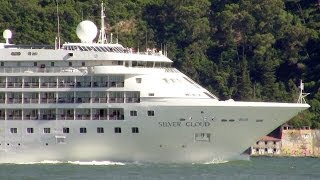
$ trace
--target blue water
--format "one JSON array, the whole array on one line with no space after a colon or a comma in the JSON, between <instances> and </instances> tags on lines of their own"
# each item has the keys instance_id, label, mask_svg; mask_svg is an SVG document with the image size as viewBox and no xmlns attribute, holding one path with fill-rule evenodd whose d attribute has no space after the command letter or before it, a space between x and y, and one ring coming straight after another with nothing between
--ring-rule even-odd
<instances>
[{"instance_id":1,"label":"blue water","mask_svg":"<svg viewBox=\"0 0 320 180\"><path fill-rule=\"evenodd\" d=\"M248 161L236 161L213 164L152 164L130 163L121 164L107 163L92 163L97 165L75 163L77 164L65 163L47 163L25 164L0 164L0 180L14 180L16 179L31 180L43 179L48 180L54 179L63 180L67 179L73 180L92 179L97 180L101 179L116 180L199 180L232 180L236 179L251 180L307 180L320 179L320 159L316 158L283 158L259 157L252 158Z\"/></svg>"}]
</instances>

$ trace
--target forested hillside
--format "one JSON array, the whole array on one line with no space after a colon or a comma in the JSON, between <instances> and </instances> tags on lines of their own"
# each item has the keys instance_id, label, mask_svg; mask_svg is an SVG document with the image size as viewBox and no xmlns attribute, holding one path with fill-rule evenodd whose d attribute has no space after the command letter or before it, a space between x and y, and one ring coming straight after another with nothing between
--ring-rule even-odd
<instances>
[{"instance_id":1,"label":"forested hillside","mask_svg":"<svg viewBox=\"0 0 320 180\"><path fill-rule=\"evenodd\" d=\"M231 98L237 100L295 102L298 97L298 86L301 78L305 83L305 91L311 93L307 98L308 102L312 107L292 120L291 123L296 126L309 125L320 128L320 0L314 0L130 0L105 0L107 31L119 35L119 41L125 46L139 48L141 52L146 46L159 48L165 44L168 50L168 55L174 62L174 66L190 76L223 100ZM20 44L54 44L57 30L56 0L0 0L0 31L9 28L15 33L11 43ZM101 0L59 0L59 12L62 37L63 42L78 42L75 31L77 24L82 20L90 19L100 26L100 6Z\"/></svg>"}]
</instances>

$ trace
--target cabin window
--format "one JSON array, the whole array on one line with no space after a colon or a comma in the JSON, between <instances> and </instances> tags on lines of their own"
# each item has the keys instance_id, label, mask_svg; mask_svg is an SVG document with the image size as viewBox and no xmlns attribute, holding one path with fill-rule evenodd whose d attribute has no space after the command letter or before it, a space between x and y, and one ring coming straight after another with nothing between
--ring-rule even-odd
<instances>
[{"instance_id":1,"label":"cabin window","mask_svg":"<svg viewBox=\"0 0 320 180\"><path fill-rule=\"evenodd\" d=\"M37 66L37 62L34 62L34 66L36 67Z\"/></svg>"},{"instance_id":2,"label":"cabin window","mask_svg":"<svg viewBox=\"0 0 320 180\"><path fill-rule=\"evenodd\" d=\"M133 110L131 111L130 112L130 116L137 116L137 111Z\"/></svg>"},{"instance_id":3,"label":"cabin window","mask_svg":"<svg viewBox=\"0 0 320 180\"><path fill-rule=\"evenodd\" d=\"M138 127L132 127L132 133L139 133L139 131Z\"/></svg>"},{"instance_id":4,"label":"cabin window","mask_svg":"<svg viewBox=\"0 0 320 180\"><path fill-rule=\"evenodd\" d=\"M63 129L63 133L67 133L66 134L70 132L70 129L68 127L64 127Z\"/></svg>"},{"instance_id":5,"label":"cabin window","mask_svg":"<svg viewBox=\"0 0 320 180\"><path fill-rule=\"evenodd\" d=\"M142 78L136 78L136 83L137 83L141 84L142 80Z\"/></svg>"},{"instance_id":6,"label":"cabin window","mask_svg":"<svg viewBox=\"0 0 320 180\"><path fill-rule=\"evenodd\" d=\"M21 52L11 52L11 55L14 56L20 56L21 54Z\"/></svg>"},{"instance_id":7,"label":"cabin window","mask_svg":"<svg viewBox=\"0 0 320 180\"><path fill-rule=\"evenodd\" d=\"M4 62L1 62L1 66L4 66Z\"/></svg>"},{"instance_id":8,"label":"cabin window","mask_svg":"<svg viewBox=\"0 0 320 180\"><path fill-rule=\"evenodd\" d=\"M50 132L50 128L44 128L43 131L45 134L49 134Z\"/></svg>"},{"instance_id":9,"label":"cabin window","mask_svg":"<svg viewBox=\"0 0 320 180\"><path fill-rule=\"evenodd\" d=\"M102 127L97 127L97 133L104 133L104 128Z\"/></svg>"},{"instance_id":10,"label":"cabin window","mask_svg":"<svg viewBox=\"0 0 320 180\"><path fill-rule=\"evenodd\" d=\"M80 133L87 133L87 129L85 127L81 127L80 129Z\"/></svg>"},{"instance_id":11,"label":"cabin window","mask_svg":"<svg viewBox=\"0 0 320 180\"><path fill-rule=\"evenodd\" d=\"M32 128L27 128L27 133L31 134L34 133L34 129Z\"/></svg>"},{"instance_id":12,"label":"cabin window","mask_svg":"<svg viewBox=\"0 0 320 180\"><path fill-rule=\"evenodd\" d=\"M51 63L52 68L55 64L54 62L51 62Z\"/></svg>"},{"instance_id":13,"label":"cabin window","mask_svg":"<svg viewBox=\"0 0 320 180\"><path fill-rule=\"evenodd\" d=\"M10 132L14 134L18 133L17 132L17 128L10 128Z\"/></svg>"},{"instance_id":14,"label":"cabin window","mask_svg":"<svg viewBox=\"0 0 320 180\"><path fill-rule=\"evenodd\" d=\"M155 114L153 110L148 110L147 114L149 115L147 116L154 116Z\"/></svg>"},{"instance_id":15,"label":"cabin window","mask_svg":"<svg viewBox=\"0 0 320 180\"><path fill-rule=\"evenodd\" d=\"M85 66L85 62L82 62L82 66L84 67Z\"/></svg>"},{"instance_id":16,"label":"cabin window","mask_svg":"<svg viewBox=\"0 0 320 180\"><path fill-rule=\"evenodd\" d=\"M72 62L69 62L69 66L71 67L72 66Z\"/></svg>"},{"instance_id":17,"label":"cabin window","mask_svg":"<svg viewBox=\"0 0 320 180\"><path fill-rule=\"evenodd\" d=\"M137 61L132 61L132 67L136 67L138 65Z\"/></svg>"},{"instance_id":18,"label":"cabin window","mask_svg":"<svg viewBox=\"0 0 320 180\"><path fill-rule=\"evenodd\" d=\"M114 131L116 132L114 133L121 133L121 128L119 127L115 127Z\"/></svg>"},{"instance_id":19,"label":"cabin window","mask_svg":"<svg viewBox=\"0 0 320 180\"><path fill-rule=\"evenodd\" d=\"M153 67L154 62L147 62L147 67L150 67L148 68Z\"/></svg>"},{"instance_id":20,"label":"cabin window","mask_svg":"<svg viewBox=\"0 0 320 180\"><path fill-rule=\"evenodd\" d=\"M195 141L210 142L211 140L211 133L195 133L195 137L194 135L195 139Z\"/></svg>"},{"instance_id":21,"label":"cabin window","mask_svg":"<svg viewBox=\"0 0 320 180\"><path fill-rule=\"evenodd\" d=\"M65 137L63 136L57 136L55 137L56 139L56 143L61 144L65 144Z\"/></svg>"},{"instance_id":22,"label":"cabin window","mask_svg":"<svg viewBox=\"0 0 320 180\"><path fill-rule=\"evenodd\" d=\"M240 118L239 121L248 121L248 118Z\"/></svg>"},{"instance_id":23,"label":"cabin window","mask_svg":"<svg viewBox=\"0 0 320 180\"><path fill-rule=\"evenodd\" d=\"M150 93L147 95L151 96L154 96L154 93Z\"/></svg>"}]
</instances>

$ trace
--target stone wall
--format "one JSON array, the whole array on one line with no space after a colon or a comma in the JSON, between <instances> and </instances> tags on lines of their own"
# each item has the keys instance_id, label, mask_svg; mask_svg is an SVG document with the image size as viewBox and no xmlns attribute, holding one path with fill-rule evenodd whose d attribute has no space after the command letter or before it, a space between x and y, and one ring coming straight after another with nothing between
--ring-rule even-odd
<instances>
[{"instance_id":1,"label":"stone wall","mask_svg":"<svg viewBox=\"0 0 320 180\"><path fill-rule=\"evenodd\" d=\"M281 140L282 146L281 151L281 155L286 156L320 156L320 130L302 129L296 130L298 129L288 129L286 130L282 130L282 135Z\"/></svg>"}]
</instances>

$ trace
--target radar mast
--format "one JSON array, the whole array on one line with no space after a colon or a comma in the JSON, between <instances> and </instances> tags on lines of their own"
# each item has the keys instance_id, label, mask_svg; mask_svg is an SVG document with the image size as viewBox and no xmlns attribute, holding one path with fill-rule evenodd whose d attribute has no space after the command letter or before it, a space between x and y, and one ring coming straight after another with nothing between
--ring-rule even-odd
<instances>
[{"instance_id":1,"label":"radar mast","mask_svg":"<svg viewBox=\"0 0 320 180\"><path fill-rule=\"evenodd\" d=\"M299 85L300 92L299 97L297 103L302 104L306 104L305 97L311 93L306 93L302 92L304 91L304 82L303 84L302 80L300 80L300 87Z\"/></svg>"},{"instance_id":2,"label":"radar mast","mask_svg":"<svg viewBox=\"0 0 320 180\"><path fill-rule=\"evenodd\" d=\"M104 18L106 17L104 12L104 8L103 1L101 3L101 27L99 36L98 43L102 44L106 44L107 42L107 40L105 30L105 25Z\"/></svg>"}]
</instances>

